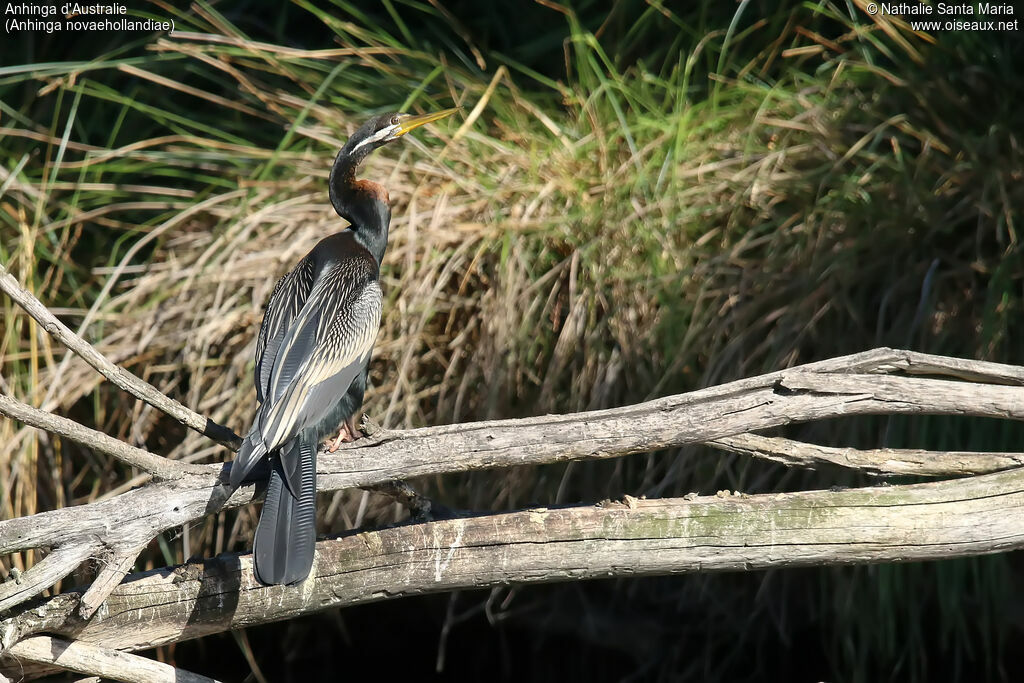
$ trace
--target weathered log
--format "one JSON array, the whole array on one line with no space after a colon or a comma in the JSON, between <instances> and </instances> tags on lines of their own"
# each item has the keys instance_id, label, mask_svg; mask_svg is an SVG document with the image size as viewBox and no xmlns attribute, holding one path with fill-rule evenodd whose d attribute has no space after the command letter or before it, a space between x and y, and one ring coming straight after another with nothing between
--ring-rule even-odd
<instances>
[{"instance_id":1,"label":"weathered log","mask_svg":"<svg viewBox=\"0 0 1024 683\"><path fill-rule=\"evenodd\" d=\"M912 485L748 496L730 493L686 499L627 500L599 505L531 509L517 512L406 525L319 541L311 579L294 587L262 586L254 581L250 554L226 554L205 561L131 575L108 597L105 607L88 621L76 617L79 593L70 592L21 608L0 623L2 644L11 644L29 634L41 631L107 648L135 650L307 614L325 609L410 595L499 585L630 576L836 564L944 559L1024 548L1024 470L1015 470L969 478ZM12 676L20 665L8 659L0 672Z\"/></svg>"}]
</instances>

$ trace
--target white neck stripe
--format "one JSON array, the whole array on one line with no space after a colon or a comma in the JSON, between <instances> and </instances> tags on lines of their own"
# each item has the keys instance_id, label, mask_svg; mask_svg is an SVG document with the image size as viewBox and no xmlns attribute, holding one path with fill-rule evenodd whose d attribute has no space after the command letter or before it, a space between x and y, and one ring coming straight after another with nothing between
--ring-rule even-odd
<instances>
[{"instance_id":1,"label":"white neck stripe","mask_svg":"<svg viewBox=\"0 0 1024 683\"><path fill-rule=\"evenodd\" d=\"M391 134L393 127L390 126L379 131L368 137L359 143L353 148L353 152L365 145L375 143L387 137Z\"/></svg>"}]
</instances>

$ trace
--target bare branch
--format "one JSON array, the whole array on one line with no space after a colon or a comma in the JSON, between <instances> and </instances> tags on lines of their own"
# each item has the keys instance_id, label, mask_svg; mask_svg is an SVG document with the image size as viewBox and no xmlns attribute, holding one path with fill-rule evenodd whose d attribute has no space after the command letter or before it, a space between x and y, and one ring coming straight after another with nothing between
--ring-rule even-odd
<instances>
[{"instance_id":1,"label":"bare branch","mask_svg":"<svg viewBox=\"0 0 1024 683\"><path fill-rule=\"evenodd\" d=\"M388 497L409 510L413 517L421 520L430 518L433 512L437 512L434 502L417 493L408 483L402 481L390 481L375 485L364 487L364 490ZM446 513L451 511L444 509Z\"/></svg>"},{"instance_id":2,"label":"bare branch","mask_svg":"<svg viewBox=\"0 0 1024 683\"><path fill-rule=\"evenodd\" d=\"M91 345L61 322L30 292L22 287L12 275L0 263L0 289L41 325L46 332L59 341L114 384L177 420L182 424L236 450L240 444L240 438L230 430L196 413L180 403L166 396L150 384L111 362Z\"/></svg>"},{"instance_id":3,"label":"bare branch","mask_svg":"<svg viewBox=\"0 0 1024 683\"><path fill-rule=\"evenodd\" d=\"M7 609L36 595L68 575L96 550L96 542L91 539L83 539L82 542L59 547L29 569L17 577L0 584L0 613Z\"/></svg>"},{"instance_id":4,"label":"bare branch","mask_svg":"<svg viewBox=\"0 0 1024 683\"><path fill-rule=\"evenodd\" d=\"M122 581L132 568L138 556L145 546L141 545L125 549L119 549L112 552L108 558L99 558L103 565L96 578L82 597L78 615L85 619L90 618L103 603L109 595Z\"/></svg>"},{"instance_id":5,"label":"bare branch","mask_svg":"<svg viewBox=\"0 0 1024 683\"><path fill-rule=\"evenodd\" d=\"M131 683L215 683L213 679L186 671L143 657L91 644L46 636L32 636L19 642L11 648L9 654L21 660L45 664L53 664L65 670Z\"/></svg>"},{"instance_id":6,"label":"bare branch","mask_svg":"<svg viewBox=\"0 0 1024 683\"><path fill-rule=\"evenodd\" d=\"M971 360L882 347L859 354L823 361L820 366L823 370L833 362L849 360L848 367L851 372L878 372L887 374L900 373L922 376L940 376L954 378L969 382L1014 385L1024 385L1024 368L986 361Z\"/></svg>"},{"instance_id":7,"label":"bare branch","mask_svg":"<svg viewBox=\"0 0 1024 683\"><path fill-rule=\"evenodd\" d=\"M894 410L881 412L959 415L1013 419L1024 419L1024 393L1019 386L981 385L957 381L903 377L845 374L827 375L820 373L795 370L784 373L778 385L790 391L804 392L824 398L836 396L854 397L859 395L867 399L892 403ZM937 392L934 396L927 392Z\"/></svg>"},{"instance_id":8,"label":"bare branch","mask_svg":"<svg viewBox=\"0 0 1024 683\"><path fill-rule=\"evenodd\" d=\"M134 650L306 614L325 609L409 595L508 584L643 575L960 557L1024 548L1024 470L1015 470L970 478L913 485L748 496L736 494L683 499L637 500L593 506L533 510L394 527L319 542L311 579L295 587L262 586L254 581L250 555L227 554L202 562L132 575L108 597L108 606L87 622L76 620L74 595L57 596L0 622L0 630L13 640L32 632L44 631L112 648Z\"/></svg>"},{"instance_id":9,"label":"bare branch","mask_svg":"<svg viewBox=\"0 0 1024 683\"><path fill-rule=\"evenodd\" d=\"M864 450L816 445L778 437L770 437L753 434L743 434L708 441L707 445L731 452L769 460L785 465L812 468L825 463L858 470L875 476L906 475L940 477L979 474L1001 471L1024 465L1024 453L975 452L961 451L939 452L915 449L901 449L885 448Z\"/></svg>"},{"instance_id":10,"label":"bare branch","mask_svg":"<svg viewBox=\"0 0 1024 683\"><path fill-rule=\"evenodd\" d=\"M72 420L37 409L4 395L0 395L0 414L23 423L49 432L74 441L94 450L107 454L127 464L149 473L158 479L173 479L188 474L208 473L208 469L201 466L170 460L123 442L104 433L86 427Z\"/></svg>"},{"instance_id":11,"label":"bare branch","mask_svg":"<svg viewBox=\"0 0 1024 683\"><path fill-rule=\"evenodd\" d=\"M971 415L1024 419L1024 387L970 384L956 381L814 371L803 368L743 380L695 392L655 400L629 407L581 413L387 432L343 446L334 457L321 458L319 486L330 489L363 486L383 481L382 476L405 480L424 475L507 466L612 457L686 445L798 422L852 415L909 413L916 414Z\"/></svg>"}]
</instances>

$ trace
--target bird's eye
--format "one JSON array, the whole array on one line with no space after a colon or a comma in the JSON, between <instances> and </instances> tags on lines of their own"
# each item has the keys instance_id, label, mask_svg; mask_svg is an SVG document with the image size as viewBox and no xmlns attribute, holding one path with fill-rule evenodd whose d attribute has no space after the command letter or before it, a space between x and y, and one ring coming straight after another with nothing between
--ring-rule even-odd
<instances>
[{"instance_id":1,"label":"bird's eye","mask_svg":"<svg viewBox=\"0 0 1024 683\"><path fill-rule=\"evenodd\" d=\"M399 114L396 114L391 117L391 123L392 125L396 125L400 122L401 118Z\"/></svg>"}]
</instances>

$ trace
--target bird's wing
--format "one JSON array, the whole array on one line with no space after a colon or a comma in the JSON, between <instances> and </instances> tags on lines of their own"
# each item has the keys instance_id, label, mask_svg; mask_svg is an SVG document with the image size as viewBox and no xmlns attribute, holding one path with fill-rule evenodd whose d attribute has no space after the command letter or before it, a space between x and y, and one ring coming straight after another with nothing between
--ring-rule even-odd
<instances>
[{"instance_id":1,"label":"bird's wing","mask_svg":"<svg viewBox=\"0 0 1024 683\"><path fill-rule=\"evenodd\" d=\"M315 276L315 265L311 255L307 255L288 273L277 282L268 303L257 341L255 367L257 398L262 404L268 395L269 382L274 363L282 342L294 318L303 307L313 287Z\"/></svg>"},{"instance_id":2,"label":"bird's wing","mask_svg":"<svg viewBox=\"0 0 1024 683\"><path fill-rule=\"evenodd\" d=\"M382 305L382 293L369 265L350 260L327 268L320 274L307 299L280 342L266 389L266 398L259 410L247 440L253 448L240 450L255 459L281 446L304 429L320 422L345 394L356 375L365 367L379 328ZM245 462L238 472L251 468L253 462ZM293 481L286 481L288 488L294 492Z\"/></svg>"}]
</instances>

